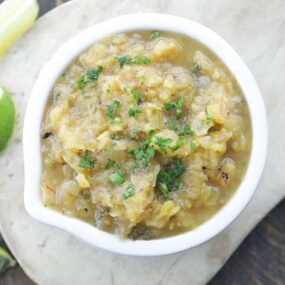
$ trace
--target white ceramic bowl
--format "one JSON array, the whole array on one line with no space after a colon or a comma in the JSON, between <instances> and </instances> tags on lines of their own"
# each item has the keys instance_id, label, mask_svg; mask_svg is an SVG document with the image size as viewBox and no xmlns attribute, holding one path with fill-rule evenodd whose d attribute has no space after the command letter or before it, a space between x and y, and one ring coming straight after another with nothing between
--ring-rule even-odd
<instances>
[{"instance_id":1,"label":"white ceramic bowl","mask_svg":"<svg viewBox=\"0 0 285 285\"><path fill-rule=\"evenodd\" d=\"M67 231L95 246L106 250L122 254L141 256L153 256L170 254L191 248L205 242L219 233L229 225L241 212L247 205L254 193L262 173L266 157L267 147L267 125L265 107L258 87L251 73L236 52L219 36L209 29L195 22L175 16L160 14L133 14L111 19L97 24L81 32L57 51L54 55L44 66L34 86L26 112L23 136L24 150L25 184L24 202L27 212L34 218L40 221ZM251 117L253 134L252 150L248 167L245 177L235 193L225 206L218 211L212 218L193 230L176 236L150 241L141 241L121 240L116 236L100 230L92 225L78 219L66 216L49 208L43 206L40 194L40 183L42 167L40 133L40 126L49 94L58 77L72 61L76 57L85 49L104 36L109 34L142 29L157 30L163 30L181 33L194 38L212 50L226 65L235 77L241 88L247 100Z\"/></svg>"}]
</instances>

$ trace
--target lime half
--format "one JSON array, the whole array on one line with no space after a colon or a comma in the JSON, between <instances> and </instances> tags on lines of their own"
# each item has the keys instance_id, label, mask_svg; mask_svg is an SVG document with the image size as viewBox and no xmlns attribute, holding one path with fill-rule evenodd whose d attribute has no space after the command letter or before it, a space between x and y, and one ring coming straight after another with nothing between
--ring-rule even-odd
<instances>
[{"instance_id":1,"label":"lime half","mask_svg":"<svg viewBox=\"0 0 285 285\"><path fill-rule=\"evenodd\" d=\"M31 26L34 22L37 17L39 9L38 5L36 0L5 0L0 6L0 59L10 46Z\"/></svg>"},{"instance_id":2,"label":"lime half","mask_svg":"<svg viewBox=\"0 0 285 285\"><path fill-rule=\"evenodd\" d=\"M5 89L0 87L0 152L5 148L12 134L14 126L15 120L15 107L11 97Z\"/></svg>"}]
</instances>

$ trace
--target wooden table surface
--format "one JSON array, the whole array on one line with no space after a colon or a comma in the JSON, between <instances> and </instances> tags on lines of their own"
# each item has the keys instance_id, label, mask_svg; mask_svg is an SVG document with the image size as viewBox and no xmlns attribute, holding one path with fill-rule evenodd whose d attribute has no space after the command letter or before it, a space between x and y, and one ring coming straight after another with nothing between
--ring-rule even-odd
<instances>
[{"instance_id":1,"label":"wooden table surface","mask_svg":"<svg viewBox=\"0 0 285 285\"><path fill-rule=\"evenodd\" d=\"M285 201L282 201L252 232L228 261L222 269L207 285L260 285L258 284L271 285L275 284L280 285L285 284ZM18 266L7 271L4 275L0 276L0 285L35 285L25 274L21 268ZM37 0L40 4L40 16L57 6L70 0ZM0 234L0 245L5 246L4 242Z\"/></svg>"}]
</instances>

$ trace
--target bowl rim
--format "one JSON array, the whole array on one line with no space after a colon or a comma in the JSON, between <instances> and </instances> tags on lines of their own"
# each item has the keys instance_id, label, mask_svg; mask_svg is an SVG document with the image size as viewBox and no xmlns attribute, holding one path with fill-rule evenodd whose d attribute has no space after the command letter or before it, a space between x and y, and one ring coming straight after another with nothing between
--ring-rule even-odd
<instances>
[{"instance_id":1,"label":"bowl rim","mask_svg":"<svg viewBox=\"0 0 285 285\"><path fill-rule=\"evenodd\" d=\"M43 67L34 86L29 99L24 120L23 137L24 167L25 172L24 203L26 210L30 216L37 220L64 230L71 233L92 245L105 250L120 254L136 256L158 256L176 253L202 244L220 233L236 219L249 202L255 192L265 164L267 149L267 125L266 112L261 93L253 76L243 61L230 45L217 34L208 28L198 23L185 18L166 14L148 13L140 13L124 15L95 24L79 33L60 48L55 53ZM252 125L252 148L247 170L241 183L229 201L208 220L191 231L174 236L155 240L146 241L140 240L136 241L122 240L112 234L103 231L81 220L66 216L49 208L45 207L42 203L40 194L41 158L40 126L50 92L59 76L65 69L81 52L106 35L134 30L165 30L184 34L204 44L221 59L236 79L247 101Z\"/></svg>"}]
</instances>

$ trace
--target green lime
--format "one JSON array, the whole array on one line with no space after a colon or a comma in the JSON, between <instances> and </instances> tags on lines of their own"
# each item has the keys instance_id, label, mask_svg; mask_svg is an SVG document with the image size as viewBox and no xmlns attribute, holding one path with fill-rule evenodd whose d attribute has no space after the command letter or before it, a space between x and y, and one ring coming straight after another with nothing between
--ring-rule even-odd
<instances>
[{"instance_id":1,"label":"green lime","mask_svg":"<svg viewBox=\"0 0 285 285\"><path fill-rule=\"evenodd\" d=\"M6 270L11 267L14 267L16 264L16 262L12 257L4 248L0 246L0 274L4 272Z\"/></svg>"},{"instance_id":2,"label":"green lime","mask_svg":"<svg viewBox=\"0 0 285 285\"><path fill-rule=\"evenodd\" d=\"M5 148L12 134L14 126L15 120L15 107L11 97L5 89L0 87L0 153Z\"/></svg>"},{"instance_id":3,"label":"green lime","mask_svg":"<svg viewBox=\"0 0 285 285\"><path fill-rule=\"evenodd\" d=\"M5 0L0 6L0 59L10 46L32 25L37 17L39 9L38 4L36 0Z\"/></svg>"}]
</instances>

